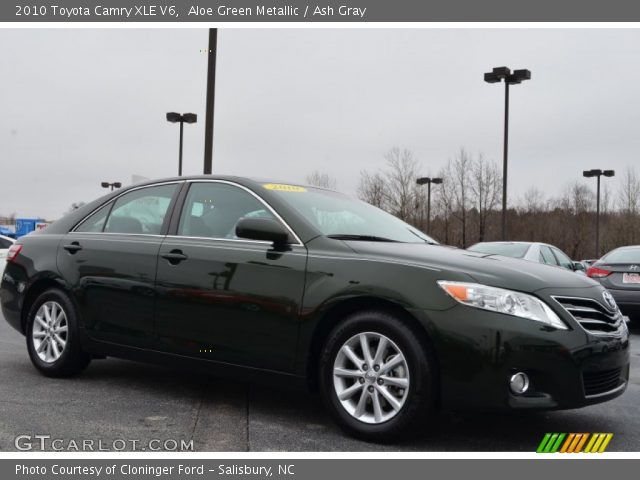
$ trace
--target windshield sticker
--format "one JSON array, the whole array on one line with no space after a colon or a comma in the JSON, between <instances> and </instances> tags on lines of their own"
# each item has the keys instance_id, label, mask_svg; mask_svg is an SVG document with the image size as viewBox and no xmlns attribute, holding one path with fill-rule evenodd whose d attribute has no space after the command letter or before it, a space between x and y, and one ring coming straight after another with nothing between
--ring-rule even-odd
<instances>
[{"instance_id":1,"label":"windshield sticker","mask_svg":"<svg viewBox=\"0 0 640 480\"><path fill-rule=\"evenodd\" d=\"M265 189L278 191L295 192L307 192L306 188L298 186L282 184L276 184L271 183L263 185Z\"/></svg>"}]
</instances>

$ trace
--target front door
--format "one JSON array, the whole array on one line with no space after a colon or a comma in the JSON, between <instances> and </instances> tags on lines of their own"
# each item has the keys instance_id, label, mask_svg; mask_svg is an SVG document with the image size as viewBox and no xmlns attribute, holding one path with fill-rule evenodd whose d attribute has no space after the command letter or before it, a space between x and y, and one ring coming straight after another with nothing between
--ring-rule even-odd
<instances>
[{"instance_id":1,"label":"front door","mask_svg":"<svg viewBox=\"0 0 640 480\"><path fill-rule=\"evenodd\" d=\"M241 365L284 371L291 371L297 342L299 313L304 286L307 249L292 237L292 245L277 251L267 242L245 240L235 237L235 226L242 217L276 218L272 210L255 195L243 187L223 181L203 181L190 184L175 233L164 240L160 250L157 278L156 332L160 349L184 355Z\"/></svg>"}]
</instances>

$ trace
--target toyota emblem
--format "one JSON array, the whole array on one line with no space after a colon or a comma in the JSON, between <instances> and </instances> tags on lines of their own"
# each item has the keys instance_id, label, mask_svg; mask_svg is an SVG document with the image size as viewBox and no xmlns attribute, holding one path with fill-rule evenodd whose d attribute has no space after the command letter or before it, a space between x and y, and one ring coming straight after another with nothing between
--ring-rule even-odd
<instances>
[{"instance_id":1,"label":"toyota emblem","mask_svg":"<svg viewBox=\"0 0 640 480\"><path fill-rule=\"evenodd\" d=\"M606 304L610 309L614 311L617 310L617 305L614 298L613 297L608 291L604 291L602 295Z\"/></svg>"}]
</instances>

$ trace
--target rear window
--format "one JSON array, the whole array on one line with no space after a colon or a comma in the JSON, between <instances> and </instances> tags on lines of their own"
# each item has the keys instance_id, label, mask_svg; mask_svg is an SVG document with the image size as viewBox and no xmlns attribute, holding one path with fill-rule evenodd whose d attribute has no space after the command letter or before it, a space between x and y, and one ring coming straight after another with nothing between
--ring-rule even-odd
<instances>
[{"instance_id":1,"label":"rear window","mask_svg":"<svg viewBox=\"0 0 640 480\"><path fill-rule=\"evenodd\" d=\"M469 251L488 254L493 254L506 256L516 258L523 258L530 246L526 244L506 243L480 243L468 248Z\"/></svg>"},{"instance_id":2,"label":"rear window","mask_svg":"<svg viewBox=\"0 0 640 480\"><path fill-rule=\"evenodd\" d=\"M640 248L629 248L625 249L618 249L611 252L605 255L600 261L602 263L640 263Z\"/></svg>"}]
</instances>

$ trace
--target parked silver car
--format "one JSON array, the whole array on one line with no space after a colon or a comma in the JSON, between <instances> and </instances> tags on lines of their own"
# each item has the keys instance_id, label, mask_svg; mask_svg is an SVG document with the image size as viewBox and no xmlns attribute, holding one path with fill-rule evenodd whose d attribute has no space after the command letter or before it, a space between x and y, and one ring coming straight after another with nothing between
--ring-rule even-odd
<instances>
[{"instance_id":1,"label":"parked silver car","mask_svg":"<svg viewBox=\"0 0 640 480\"><path fill-rule=\"evenodd\" d=\"M468 248L469 251L494 255L500 255L515 258L561 267L583 274L585 273L585 266L580 262L575 262L571 260L569 256L555 246L538 242L514 242L502 241L500 242L484 242L478 243Z\"/></svg>"}]
</instances>

